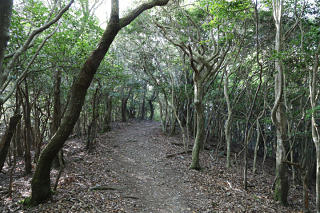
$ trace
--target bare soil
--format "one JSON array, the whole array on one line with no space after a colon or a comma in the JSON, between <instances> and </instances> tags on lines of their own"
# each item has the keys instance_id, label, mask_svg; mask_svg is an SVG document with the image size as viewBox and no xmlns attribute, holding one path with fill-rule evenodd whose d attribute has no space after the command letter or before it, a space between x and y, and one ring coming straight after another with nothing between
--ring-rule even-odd
<instances>
[{"instance_id":1,"label":"bare soil","mask_svg":"<svg viewBox=\"0 0 320 213\"><path fill-rule=\"evenodd\" d=\"M182 142L180 137L170 137L163 134L159 123L148 121L134 121L126 123L114 123L112 131L103 134L96 139L95 148L90 154L84 149L85 143L80 139L74 139L67 141L64 149L65 157L67 164L58 186L57 191L49 201L36 207L28 208L22 206L19 201L30 195L30 184L31 176L23 176L23 163L19 161L14 173L13 196L9 198L7 191L9 180L9 170L8 166L4 168L4 173L0 173L0 212L136 212L172 213L204 212L300 212L303 208L301 187L291 187L288 207L283 207L272 199L273 167L266 167L263 171L260 167L257 175L249 172L249 188L246 192L242 186L242 172L241 159L234 159L234 166L230 169L225 169L225 155L216 155L214 151L202 151L201 156L201 164L203 169L199 171L190 170L191 154L178 154L168 158L169 154L179 153L183 151L182 146L174 145ZM53 169L51 177L53 184L58 172ZM311 210L314 210L314 196L311 196L310 205Z\"/></svg>"}]
</instances>

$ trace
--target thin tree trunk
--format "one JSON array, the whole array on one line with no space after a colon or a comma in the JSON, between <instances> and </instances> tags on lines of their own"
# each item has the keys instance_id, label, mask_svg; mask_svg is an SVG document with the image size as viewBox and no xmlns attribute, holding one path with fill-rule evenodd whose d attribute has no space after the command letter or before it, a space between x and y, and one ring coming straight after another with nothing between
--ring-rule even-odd
<instances>
[{"instance_id":1,"label":"thin tree trunk","mask_svg":"<svg viewBox=\"0 0 320 213\"><path fill-rule=\"evenodd\" d=\"M86 148L89 152L93 149L92 148L94 140L96 137L96 128L98 116L97 107L98 103L97 102L99 89L101 88L97 87L92 100L92 119L89 125L88 130L87 141Z\"/></svg>"},{"instance_id":2,"label":"thin tree trunk","mask_svg":"<svg viewBox=\"0 0 320 213\"><path fill-rule=\"evenodd\" d=\"M170 75L171 79L171 107L173 111L174 116L178 123L182 134L182 138L185 151L187 153L189 148L188 145L188 143L186 141L186 135L185 130L179 117L177 111L177 109L174 103L175 102L174 100L176 96L175 97L174 86L174 80L172 75ZM174 125L175 127L175 124Z\"/></svg>"},{"instance_id":3,"label":"thin tree trunk","mask_svg":"<svg viewBox=\"0 0 320 213\"><path fill-rule=\"evenodd\" d=\"M194 72L194 87L195 85L194 92L194 103L196 111L196 118L197 116L196 124L197 128L196 129L196 136L192 152L192 162L190 168L190 169L194 169L198 170L201 169L199 161L199 157L200 149L204 139L205 134L204 123L205 122L204 117L204 112L202 100L203 98L203 85L201 84L201 80L199 83L199 76L197 76Z\"/></svg>"},{"instance_id":4,"label":"thin tree trunk","mask_svg":"<svg viewBox=\"0 0 320 213\"><path fill-rule=\"evenodd\" d=\"M317 101L316 96L316 75L318 71L319 67L319 60L320 44L319 44L317 52L315 54L314 63L313 68L309 75L310 81L309 89L310 91L310 101L312 110L310 111L312 112L311 117L311 121L312 135L313 141L315 145L316 151L316 209L317 213L320 213L320 137L319 130L318 126L316 122L316 117L315 113Z\"/></svg>"},{"instance_id":5,"label":"thin tree trunk","mask_svg":"<svg viewBox=\"0 0 320 213\"><path fill-rule=\"evenodd\" d=\"M230 161L231 143L231 134L230 130L232 119L232 110L228 92L228 86L229 74L225 67L224 80L224 94L227 105L228 116L226 121L225 122L225 135L227 147L227 158L226 167L229 168L230 168L231 164Z\"/></svg>"},{"instance_id":6,"label":"thin tree trunk","mask_svg":"<svg viewBox=\"0 0 320 213\"><path fill-rule=\"evenodd\" d=\"M25 168L25 172L26 174L30 174L32 169L31 150L32 141L31 130L31 107L29 101L29 91L27 82L25 79L25 92L24 94L25 98L25 102L23 106L24 124L24 145L25 149L24 152Z\"/></svg>"},{"instance_id":7,"label":"thin tree trunk","mask_svg":"<svg viewBox=\"0 0 320 213\"><path fill-rule=\"evenodd\" d=\"M58 68L55 73L54 75L55 81L54 89L53 106L52 129L51 127L51 137L54 135L58 128L61 122L61 111L62 113L61 106L61 92L60 90L62 74L61 69ZM63 154L63 150L61 149L57 155L55 157L52 164L53 164L53 167L57 169L65 165L61 165L60 162L63 162L64 164ZM62 161L59 160L59 156L63 157L62 158Z\"/></svg>"},{"instance_id":8,"label":"thin tree trunk","mask_svg":"<svg viewBox=\"0 0 320 213\"><path fill-rule=\"evenodd\" d=\"M144 91L143 94L141 107L140 114L140 118L141 120L145 120L145 114L146 108L145 110L146 106L145 108L146 103L145 105L146 93L146 89L148 88L144 87Z\"/></svg>"},{"instance_id":9,"label":"thin tree trunk","mask_svg":"<svg viewBox=\"0 0 320 213\"><path fill-rule=\"evenodd\" d=\"M106 96L105 105L106 103L106 109L103 126L103 130L104 132L112 130L111 129L112 112L112 97L108 91L105 96Z\"/></svg>"},{"instance_id":10,"label":"thin tree trunk","mask_svg":"<svg viewBox=\"0 0 320 213\"><path fill-rule=\"evenodd\" d=\"M253 169L253 170L254 175L256 173L256 169L257 155L259 147L260 137L260 126L259 121L257 118L256 125L257 125L256 130L257 137L254 151Z\"/></svg>"},{"instance_id":11,"label":"thin tree trunk","mask_svg":"<svg viewBox=\"0 0 320 213\"><path fill-rule=\"evenodd\" d=\"M14 139L14 144L16 155L17 156L22 157L23 155L23 151L21 139L22 138L21 131L21 122L18 122L17 126L15 131L13 141ZM17 88L16 95L16 114L20 114L21 101L19 95L20 94Z\"/></svg>"}]
</instances>

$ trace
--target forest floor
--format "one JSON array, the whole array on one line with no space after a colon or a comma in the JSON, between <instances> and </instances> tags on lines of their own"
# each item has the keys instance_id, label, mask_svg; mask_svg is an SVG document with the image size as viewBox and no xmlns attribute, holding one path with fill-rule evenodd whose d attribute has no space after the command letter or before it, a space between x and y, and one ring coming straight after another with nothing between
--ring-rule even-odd
<instances>
[{"instance_id":1,"label":"forest floor","mask_svg":"<svg viewBox=\"0 0 320 213\"><path fill-rule=\"evenodd\" d=\"M258 167L258 174L252 174L249 170L248 179L250 188L246 192L242 185L242 166L234 166L230 169L225 168L226 156L215 156L214 152L204 150L201 154L202 171L195 171L188 168L191 161L191 154L177 154L170 157L170 154L182 152L183 147L175 144L181 143L180 137L170 137L163 134L159 123L147 121L118 123L113 124L113 130L99 136L96 141L94 150L90 154L84 149L85 143L79 139L74 139L67 141L64 148L66 167L59 181L57 191L49 201L36 207L26 208L21 205L19 201L30 195L30 184L31 176L22 176L22 164L18 164L14 172L13 195L10 199L5 192L8 185L9 168L5 167L4 173L0 173L0 212L130 212L179 213L192 212L303 212L302 191L300 186L292 187L289 192L289 207L283 207L272 199L272 184L274 179L272 167L266 166L263 172ZM58 171L53 170L51 175L53 184ZM314 210L314 194L310 202L311 210ZM237 165L243 160L238 159Z\"/></svg>"}]
</instances>

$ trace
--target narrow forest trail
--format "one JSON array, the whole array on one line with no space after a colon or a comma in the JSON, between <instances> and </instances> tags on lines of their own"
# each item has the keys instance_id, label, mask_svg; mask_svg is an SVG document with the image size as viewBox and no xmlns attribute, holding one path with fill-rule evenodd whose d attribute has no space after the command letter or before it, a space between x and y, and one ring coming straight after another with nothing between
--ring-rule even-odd
<instances>
[{"instance_id":1,"label":"narrow forest trail","mask_svg":"<svg viewBox=\"0 0 320 213\"><path fill-rule=\"evenodd\" d=\"M215 156L211 151L202 151L200 159L203 170L199 171L190 170L191 155L181 154L168 158L166 155L183 151L181 146L174 145L182 142L179 136L170 137L162 133L159 122L143 121L132 121L127 123L114 123L112 130L99 136L96 140L92 153L85 150L85 141L77 138L66 141L64 148L66 167L59 181L57 191L49 202L30 208L24 207L18 202L30 195L30 186L31 176L23 176L23 165L20 160L14 173L13 192L13 198L0 194L0 212L30 212L67 213L90 212L104 213L119 212L134 213L138 212L159 213L185 213L194 212L199 213L224 212L300 212L303 206L301 188L297 187L289 191L289 207L284 207L273 200L272 184L274 179L272 166L263 172L259 170L258 174L252 174L249 169L248 179L251 186L246 192L242 186L242 171L241 162L236 162L231 169L225 169L225 156ZM8 184L8 173L0 174L0 189L4 189ZM53 170L51 176L53 184L58 171ZM310 206L314 210L314 196L312 196Z\"/></svg>"},{"instance_id":2,"label":"narrow forest trail","mask_svg":"<svg viewBox=\"0 0 320 213\"><path fill-rule=\"evenodd\" d=\"M124 129L116 131L116 135L114 135L113 142L116 146L114 152L116 159L115 163L110 166L112 170L117 171L123 175L123 179L121 184L126 186L126 197L132 197L137 198L133 206L126 206L126 211L131 212L135 211L140 212L191 212L191 209L188 205L188 197L191 196L189 188L193 188L182 179L184 175L170 166L165 157L167 153L167 148L164 143L160 143L160 138L156 136L161 130L158 122L139 122Z\"/></svg>"}]
</instances>

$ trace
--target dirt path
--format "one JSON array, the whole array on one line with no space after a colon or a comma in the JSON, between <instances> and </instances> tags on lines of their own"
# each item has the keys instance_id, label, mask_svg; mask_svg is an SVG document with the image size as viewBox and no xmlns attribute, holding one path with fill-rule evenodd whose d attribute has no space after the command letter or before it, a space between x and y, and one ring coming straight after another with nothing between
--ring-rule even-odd
<instances>
[{"instance_id":1,"label":"dirt path","mask_svg":"<svg viewBox=\"0 0 320 213\"><path fill-rule=\"evenodd\" d=\"M19 159L13 175L13 196L9 197L5 192L9 182L8 167L4 169L4 173L0 173L0 212L69 213L87 212L108 213L133 213L137 212L160 213L184 213L195 212L199 213L224 212L283 212L298 212L302 209L301 188L296 188L290 191L289 199L290 203L289 207L283 207L273 200L272 182L274 178L272 166L263 172L260 169L258 174L253 174L249 169L248 178L251 186L247 191L242 188L242 171L241 162L237 162L231 169L225 169L225 156L216 156L210 151L202 151L200 161L203 169L199 171L190 170L191 155L181 154L168 159L166 155L183 151L181 146L172 145L173 143L182 143L180 137L169 137L162 133L159 123L146 121L140 122L134 122L126 123L114 123L111 131L99 136L96 140L93 151L89 153L85 148L85 141L77 138L67 141L64 147L65 158L67 163L65 170L59 181L57 191L49 201L32 208L23 207L19 202L30 195L30 187L31 175L23 176L23 159ZM53 170L51 176L53 184L58 171ZM311 200L311 210L314 210L314 195Z\"/></svg>"},{"instance_id":2,"label":"dirt path","mask_svg":"<svg viewBox=\"0 0 320 213\"><path fill-rule=\"evenodd\" d=\"M127 206L125 210L129 212L135 211L142 212L191 212L191 208L189 207L187 202L189 193L185 188L189 188L183 180L183 174L170 166L165 157L167 150L163 143L160 143L157 137L160 127L158 123L152 122L141 122L128 127L124 130L118 130L114 136L113 143L117 145L114 150L116 160L111 169L117 171L122 174L124 178L122 184L126 185L126 197L137 197L136 202L131 206Z\"/></svg>"}]
</instances>

